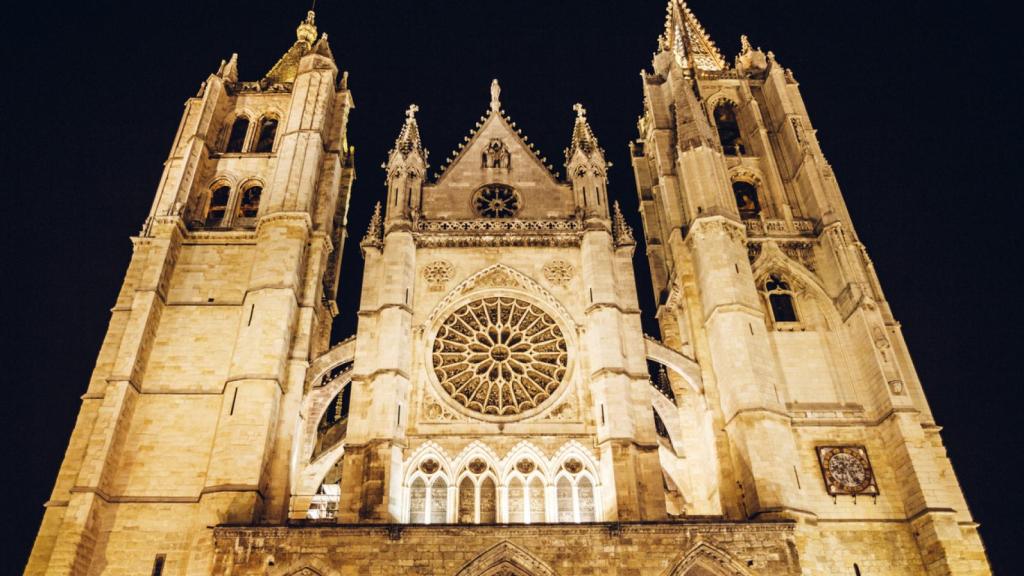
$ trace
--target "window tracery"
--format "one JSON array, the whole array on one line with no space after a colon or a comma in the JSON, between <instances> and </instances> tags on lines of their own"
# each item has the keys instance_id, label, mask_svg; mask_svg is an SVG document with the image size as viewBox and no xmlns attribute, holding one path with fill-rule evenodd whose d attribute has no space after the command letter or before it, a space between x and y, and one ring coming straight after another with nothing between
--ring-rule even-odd
<instances>
[{"instance_id":1,"label":"window tracery","mask_svg":"<svg viewBox=\"0 0 1024 576\"><path fill-rule=\"evenodd\" d=\"M472 412L485 416L514 417L539 407L554 394L565 379L568 361L567 345L563 333L553 318L537 306L523 300L507 297L488 297L469 303L451 313L438 330L433 346L432 363L438 382L451 399Z\"/></svg>"},{"instance_id":2,"label":"window tracery","mask_svg":"<svg viewBox=\"0 0 1024 576\"><path fill-rule=\"evenodd\" d=\"M798 322L798 318L794 301L794 293L791 288L789 283L779 274L771 274L765 281L764 288L769 304L773 319L775 323L793 323Z\"/></svg>"},{"instance_id":3,"label":"window tracery","mask_svg":"<svg viewBox=\"0 0 1024 576\"><path fill-rule=\"evenodd\" d=\"M473 206L478 215L485 218L513 218L520 210L520 199L512 187L499 184L490 184L479 189L473 196Z\"/></svg>"}]
</instances>

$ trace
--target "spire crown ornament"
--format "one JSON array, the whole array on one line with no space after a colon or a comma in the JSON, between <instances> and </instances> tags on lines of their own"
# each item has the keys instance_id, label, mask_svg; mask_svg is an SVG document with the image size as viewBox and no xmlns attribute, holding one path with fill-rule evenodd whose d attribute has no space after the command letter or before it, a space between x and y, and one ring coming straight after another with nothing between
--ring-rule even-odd
<instances>
[{"instance_id":1,"label":"spire crown ornament","mask_svg":"<svg viewBox=\"0 0 1024 576\"><path fill-rule=\"evenodd\" d=\"M300 23L296 30L296 36L298 41L304 42L311 46L316 41L318 33L315 24L315 11L309 10L304 21Z\"/></svg>"},{"instance_id":2,"label":"spire crown ornament","mask_svg":"<svg viewBox=\"0 0 1024 576\"><path fill-rule=\"evenodd\" d=\"M379 248L383 248L384 232L382 213L382 203L378 201L375 206L374 211L371 217L366 234L359 245L364 248L370 247Z\"/></svg>"},{"instance_id":3,"label":"spire crown ornament","mask_svg":"<svg viewBox=\"0 0 1024 576\"><path fill-rule=\"evenodd\" d=\"M632 229L626 220L621 210L620 203L616 201L613 208L613 217L612 230L614 243L616 247L627 246L636 244L635 238Z\"/></svg>"}]
</instances>

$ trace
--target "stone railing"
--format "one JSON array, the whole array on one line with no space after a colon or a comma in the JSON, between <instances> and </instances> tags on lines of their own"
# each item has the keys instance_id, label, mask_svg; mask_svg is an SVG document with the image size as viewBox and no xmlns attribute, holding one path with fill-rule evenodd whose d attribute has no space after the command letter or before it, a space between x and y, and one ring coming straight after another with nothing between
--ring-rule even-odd
<instances>
[{"instance_id":1,"label":"stone railing","mask_svg":"<svg viewBox=\"0 0 1024 576\"><path fill-rule=\"evenodd\" d=\"M754 218L744 220L748 236L754 237L763 236L788 236L813 234L814 230L814 225L812 221L808 220L798 220L794 219L790 225L787 221L780 219L767 219Z\"/></svg>"},{"instance_id":2,"label":"stone railing","mask_svg":"<svg viewBox=\"0 0 1024 576\"><path fill-rule=\"evenodd\" d=\"M414 240L419 247L470 246L574 246L579 244L584 222L577 218L565 219L528 220L516 219L477 219L463 220L419 219L414 224Z\"/></svg>"},{"instance_id":3,"label":"stone railing","mask_svg":"<svg viewBox=\"0 0 1024 576\"><path fill-rule=\"evenodd\" d=\"M419 220L416 224L416 230L421 232L478 233L519 232L569 232L581 230L580 220L574 219L551 220L485 219L463 220Z\"/></svg>"}]
</instances>

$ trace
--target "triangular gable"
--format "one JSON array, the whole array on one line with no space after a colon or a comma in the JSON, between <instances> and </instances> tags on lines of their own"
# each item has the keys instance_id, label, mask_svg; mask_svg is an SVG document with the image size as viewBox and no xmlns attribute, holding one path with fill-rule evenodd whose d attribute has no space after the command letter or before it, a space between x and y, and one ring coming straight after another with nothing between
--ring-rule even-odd
<instances>
[{"instance_id":1,"label":"triangular gable","mask_svg":"<svg viewBox=\"0 0 1024 576\"><path fill-rule=\"evenodd\" d=\"M459 171L460 164L468 162L473 170L480 170L484 153L491 140L497 138L503 142L515 160L527 159L533 169L545 173L553 186L560 184L557 173L527 140L512 120L501 111L492 109L479 120L464 142L455 150L454 157L450 154L435 180L436 184L442 184L450 175ZM518 162L511 169L516 170L521 168Z\"/></svg>"}]
</instances>

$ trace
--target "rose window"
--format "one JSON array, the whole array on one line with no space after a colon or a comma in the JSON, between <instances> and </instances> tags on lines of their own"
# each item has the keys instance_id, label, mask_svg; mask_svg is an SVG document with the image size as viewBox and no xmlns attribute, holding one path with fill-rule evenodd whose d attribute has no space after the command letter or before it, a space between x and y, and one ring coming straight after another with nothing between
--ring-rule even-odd
<instances>
[{"instance_id":1,"label":"rose window","mask_svg":"<svg viewBox=\"0 0 1024 576\"><path fill-rule=\"evenodd\" d=\"M465 408L484 415L502 417L519 415L538 407L554 394L566 376L568 357L566 340L554 319L538 307L522 300L506 297L489 297L469 303L450 314L439 329L434 342L432 361L435 374L441 386L450 397Z\"/></svg>"},{"instance_id":2,"label":"rose window","mask_svg":"<svg viewBox=\"0 0 1024 576\"><path fill-rule=\"evenodd\" d=\"M492 184L479 189L474 195L473 200L474 209L480 216L488 218L510 218L515 216L519 210L519 198L511 187L502 185Z\"/></svg>"}]
</instances>

